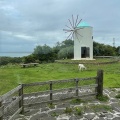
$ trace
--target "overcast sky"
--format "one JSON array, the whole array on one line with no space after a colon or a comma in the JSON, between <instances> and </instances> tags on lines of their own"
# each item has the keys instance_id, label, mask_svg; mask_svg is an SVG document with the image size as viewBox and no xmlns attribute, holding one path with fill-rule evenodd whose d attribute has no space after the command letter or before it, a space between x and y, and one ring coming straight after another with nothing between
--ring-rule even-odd
<instances>
[{"instance_id":1,"label":"overcast sky","mask_svg":"<svg viewBox=\"0 0 120 120\"><path fill-rule=\"evenodd\" d=\"M59 41L60 42L64 40L65 40L68 35L64 33L63 29L66 28L65 25L69 25L68 19L71 19L72 14L76 17L78 13L79 17L80 20L81 18L91 26L93 27L93 31L94 41L101 43L112 45L113 45L113 38L115 38L115 47L120 46L120 0L0 0L0 56L23 56L32 53L36 45L42 45L46 44L52 47Z\"/></svg>"}]
</instances>

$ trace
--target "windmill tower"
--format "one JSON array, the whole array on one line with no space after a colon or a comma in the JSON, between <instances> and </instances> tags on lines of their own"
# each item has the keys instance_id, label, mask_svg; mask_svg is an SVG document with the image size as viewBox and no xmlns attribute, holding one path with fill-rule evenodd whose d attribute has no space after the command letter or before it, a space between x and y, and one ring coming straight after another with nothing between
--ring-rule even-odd
<instances>
[{"instance_id":1,"label":"windmill tower","mask_svg":"<svg viewBox=\"0 0 120 120\"><path fill-rule=\"evenodd\" d=\"M72 16L72 20L68 19L68 20L70 24L70 26L67 26L66 24L67 29L62 29L67 33L69 32L70 33L67 38L67 39L70 38L74 40L74 59L72 60L93 60L93 38L92 34L93 28L86 23L81 21L83 20L81 18L78 23L78 14L76 20L74 20L73 14Z\"/></svg>"}]
</instances>

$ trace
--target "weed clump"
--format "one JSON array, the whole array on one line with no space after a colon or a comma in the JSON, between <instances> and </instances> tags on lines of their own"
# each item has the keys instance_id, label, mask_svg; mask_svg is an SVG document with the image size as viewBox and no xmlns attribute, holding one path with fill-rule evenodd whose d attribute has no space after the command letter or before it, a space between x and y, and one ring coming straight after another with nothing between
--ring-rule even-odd
<instances>
[{"instance_id":1,"label":"weed clump","mask_svg":"<svg viewBox=\"0 0 120 120\"><path fill-rule=\"evenodd\" d=\"M81 117L82 113L82 109L80 107L76 107L75 109L75 113L76 115L80 115Z\"/></svg>"},{"instance_id":2,"label":"weed clump","mask_svg":"<svg viewBox=\"0 0 120 120\"><path fill-rule=\"evenodd\" d=\"M68 107L66 107L66 109L64 111L65 113L70 114L73 112L72 108Z\"/></svg>"},{"instance_id":3,"label":"weed clump","mask_svg":"<svg viewBox=\"0 0 120 120\"><path fill-rule=\"evenodd\" d=\"M109 99L109 97L105 95L98 95L97 98L99 101L107 102Z\"/></svg>"},{"instance_id":4,"label":"weed clump","mask_svg":"<svg viewBox=\"0 0 120 120\"><path fill-rule=\"evenodd\" d=\"M120 98L120 94L118 94L114 97L117 98L119 99Z\"/></svg>"},{"instance_id":5,"label":"weed clump","mask_svg":"<svg viewBox=\"0 0 120 120\"><path fill-rule=\"evenodd\" d=\"M50 109L54 109L55 108L55 104L50 104L52 103L48 104L48 106Z\"/></svg>"},{"instance_id":6,"label":"weed clump","mask_svg":"<svg viewBox=\"0 0 120 120\"><path fill-rule=\"evenodd\" d=\"M91 106L91 110L92 108L94 112L105 111L111 111L112 110L111 106L107 105L93 105L95 106Z\"/></svg>"},{"instance_id":7,"label":"weed clump","mask_svg":"<svg viewBox=\"0 0 120 120\"><path fill-rule=\"evenodd\" d=\"M80 104L86 102L80 99L73 99L71 102L71 103L76 104Z\"/></svg>"},{"instance_id":8,"label":"weed clump","mask_svg":"<svg viewBox=\"0 0 120 120\"><path fill-rule=\"evenodd\" d=\"M60 115L55 112L54 112L50 115L53 117L59 116Z\"/></svg>"}]
</instances>

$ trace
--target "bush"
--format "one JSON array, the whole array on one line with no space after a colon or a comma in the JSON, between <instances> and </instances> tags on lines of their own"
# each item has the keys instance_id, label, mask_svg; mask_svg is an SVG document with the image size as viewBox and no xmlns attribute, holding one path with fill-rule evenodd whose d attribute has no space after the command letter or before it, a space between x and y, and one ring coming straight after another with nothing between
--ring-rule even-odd
<instances>
[{"instance_id":1,"label":"bush","mask_svg":"<svg viewBox=\"0 0 120 120\"><path fill-rule=\"evenodd\" d=\"M0 65L7 65L9 63L15 64L16 63L21 63L22 62L22 58L20 57L0 57Z\"/></svg>"}]
</instances>

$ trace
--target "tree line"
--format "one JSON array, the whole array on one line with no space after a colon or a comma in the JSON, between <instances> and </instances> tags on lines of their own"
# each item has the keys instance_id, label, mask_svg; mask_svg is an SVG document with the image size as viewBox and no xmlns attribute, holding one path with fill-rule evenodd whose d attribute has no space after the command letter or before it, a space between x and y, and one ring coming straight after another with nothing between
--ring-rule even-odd
<instances>
[{"instance_id":1,"label":"tree line","mask_svg":"<svg viewBox=\"0 0 120 120\"><path fill-rule=\"evenodd\" d=\"M36 46L34 49L33 53L27 56L21 57L0 57L0 65L5 65L9 63L25 63L36 62L41 63L48 62L46 63L50 62L54 62L57 59L72 59L74 55L74 41L69 39L70 40L65 40L61 42L57 42L55 46L53 47L51 47L47 45L46 44L42 46L40 45ZM102 44L94 41L93 44L93 55L96 56L116 56L120 55L120 47L113 47L109 45Z\"/></svg>"}]
</instances>

